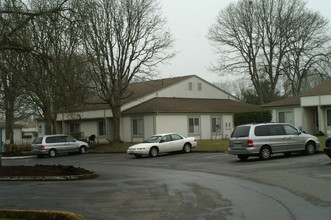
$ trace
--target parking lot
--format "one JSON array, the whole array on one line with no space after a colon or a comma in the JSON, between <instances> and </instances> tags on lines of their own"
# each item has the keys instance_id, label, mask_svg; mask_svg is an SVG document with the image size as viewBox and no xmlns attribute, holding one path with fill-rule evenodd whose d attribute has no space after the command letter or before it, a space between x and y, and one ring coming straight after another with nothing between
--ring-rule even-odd
<instances>
[{"instance_id":1,"label":"parking lot","mask_svg":"<svg viewBox=\"0 0 331 220\"><path fill-rule=\"evenodd\" d=\"M83 215L89 219L255 219L331 219L331 195L330 191L331 173L330 159L322 153L309 156L301 155L294 155L290 157L274 156L271 160L261 161L252 157L246 162L239 161L237 157L222 153L190 153L188 154L168 154L153 158L146 157L139 159L123 154L94 154L63 156L52 158L21 160L4 160L2 165L15 165L56 164L80 166L98 173L99 177L95 179L77 181L35 182L0 182L0 209L59 210L72 212Z\"/></svg>"}]
</instances>

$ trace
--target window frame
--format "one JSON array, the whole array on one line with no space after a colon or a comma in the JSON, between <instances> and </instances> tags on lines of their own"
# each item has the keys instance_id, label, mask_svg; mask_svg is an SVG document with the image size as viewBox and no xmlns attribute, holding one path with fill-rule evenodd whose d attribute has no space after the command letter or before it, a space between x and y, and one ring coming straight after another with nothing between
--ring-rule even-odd
<instances>
[{"instance_id":1,"label":"window frame","mask_svg":"<svg viewBox=\"0 0 331 220\"><path fill-rule=\"evenodd\" d=\"M220 116L212 116L211 119L211 133L220 133L222 130L222 117ZM217 123L218 119L219 121L219 130L216 129ZM214 131L214 126L213 121L215 118L215 129Z\"/></svg>"},{"instance_id":2,"label":"window frame","mask_svg":"<svg viewBox=\"0 0 331 220\"><path fill-rule=\"evenodd\" d=\"M134 117L136 118L132 118L131 121L132 124L131 129L132 136L137 137L143 137L144 133L144 121L143 117ZM137 133L135 133L135 121L137 122L136 129L137 129ZM138 122L141 122L140 126L139 126Z\"/></svg>"},{"instance_id":3,"label":"window frame","mask_svg":"<svg viewBox=\"0 0 331 220\"><path fill-rule=\"evenodd\" d=\"M198 116L189 116L188 119L188 133L191 134L200 134L201 132L201 128L200 117ZM193 124L193 132L191 132L191 125L190 121L192 120ZM195 123L198 122L198 124Z\"/></svg>"},{"instance_id":4,"label":"window frame","mask_svg":"<svg viewBox=\"0 0 331 220\"><path fill-rule=\"evenodd\" d=\"M103 120L99 120L98 123L98 135L101 136L106 136L106 124L104 118ZM100 129L100 123L102 123L102 129ZM100 132L103 131L103 133Z\"/></svg>"}]
</instances>

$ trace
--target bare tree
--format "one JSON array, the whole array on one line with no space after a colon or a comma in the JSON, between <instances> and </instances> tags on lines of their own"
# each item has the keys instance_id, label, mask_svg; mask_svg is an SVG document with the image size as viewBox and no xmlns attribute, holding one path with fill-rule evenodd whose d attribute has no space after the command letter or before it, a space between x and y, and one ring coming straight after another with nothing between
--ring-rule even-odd
<instances>
[{"instance_id":1,"label":"bare tree","mask_svg":"<svg viewBox=\"0 0 331 220\"><path fill-rule=\"evenodd\" d=\"M215 44L219 53L223 55L223 60L214 66L213 69L222 73L235 72L241 74L248 74L258 96L261 105L266 101L264 92L267 82L267 89L268 99L272 100L277 96L280 80L283 76L284 72L284 64L290 52L294 50L294 45L299 43L304 35L300 26L303 15L311 14L302 0L256 0L252 1L243 0L231 4L220 12L216 22L209 30L208 37ZM311 16L305 16L306 21L313 25L317 22L324 25L324 29L326 24L323 18L316 14L313 20ZM321 33L321 29L316 29L315 34ZM305 40L313 40L306 37ZM305 47L306 51L309 48Z\"/></svg>"},{"instance_id":2,"label":"bare tree","mask_svg":"<svg viewBox=\"0 0 331 220\"><path fill-rule=\"evenodd\" d=\"M289 91L290 95L294 96L301 95L299 94L313 86L312 79L314 80L319 79L320 81L330 76L330 65L331 51L329 46L331 38L328 34L328 28L327 30L328 21L323 18L317 13L309 11L304 11L297 22L298 24L296 32L295 30L296 40L290 44L290 50L285 55L284 61L282 64L282 71L286 78L286 82L289 86ZM307 86L307 82L309 82Z\"/></svg>"},{"instance_id":3,"label":"bare tree","mask_svg":"<svg viewBox=\"0 0 331 220\"><path fill-rule=\"evenodd\" d=\"M93 66L92 73L92 77L97 93L102 100L110 105L113 115L113 132L114 142L120 142L120 124L122 100L129 84L134 77L147 75L152 73L156 65L174 56L173 52L169 51L173 44L173 39L165 26L167 22L162 17L159 6L157 1L153 0L84 0L85 6L80 9L84 33L84 45L88 56Z\"/></svg>"},{"instance_id":4,"label":"bare tree","mask_svg":"<svg viewBox=\"0 0 331 220\"><path fill-rule=\"evenodd\" d=\"M88 93L87 85L89 81L85 74L86 59L84 55L79 53L81 44L80 39L81 32L75 19L75 14L70 10L59 13L55 13L33 19L29 28L30 40L30 45L34 48L35 54L27 56L23 61L25 68L25 72L22 76L24 77L25 87L28 90L31 101L40 109L46 125L46 134L57 133L56 121L58 112L67 110L75 104L82 103ZM37 10L40 8L52 8L59 3L55 1L50 2L46 0L34 1L31 7ZM67 8L73 7L68 3Z\"/></svg>"},{"instance_id":5,"label":"bare tree","mask_svg":"<svg viewBox=\"0 0 331 220\"><path fill-rule=\"evenodd\" d=\"M34 18L47 15L59 13L67 9L62 6L69 0L58 1L56 5L52 8L41 8L34 10L29 7L28 1L20 0L2 0L0 3L0 50L13 50L25 52L32 52L33 48L21 41L20 35L20 31L27 27Z\"/></svg>"}]
</instances>

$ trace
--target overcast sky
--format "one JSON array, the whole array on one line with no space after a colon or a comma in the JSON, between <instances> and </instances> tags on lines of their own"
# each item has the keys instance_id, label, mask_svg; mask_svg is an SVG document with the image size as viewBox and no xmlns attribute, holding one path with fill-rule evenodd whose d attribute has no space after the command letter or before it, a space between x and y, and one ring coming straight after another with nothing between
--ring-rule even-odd
<instances>
[{"instance_id":1,"label":"overcast sky","mask_svg":"<svg viewBox=\"0 0 331 220\"><path fill-rule=\"evenodd\" d=\"M173 35L176 40L175 45L175 50L179 52L167 65L160 65L158 69L160 73L159 78L173 77L187 75L197 75L202 78L213 83L227 80L223 76L223 78L212 72L208 71L208 67L216 56L213 52L213 49L206 37L210 26L215 23L218 12L225 7L231 2L236 2L236 0L160 0L164 16L168 22L168 26ZM314 11L318 11L331 22L331 0L307 0L307 6Z\"/></svg>"}]
</instances>

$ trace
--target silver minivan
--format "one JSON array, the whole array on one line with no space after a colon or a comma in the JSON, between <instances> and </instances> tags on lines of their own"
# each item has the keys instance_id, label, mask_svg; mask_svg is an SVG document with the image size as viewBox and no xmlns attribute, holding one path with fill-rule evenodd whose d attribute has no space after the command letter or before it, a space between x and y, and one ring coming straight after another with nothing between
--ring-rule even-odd
<instances>
[{"instance_id":1,"label":"silver minivan","mask_svg":"<svg viewBox=\"0 0 331 220\"><path fill-rule=\"evenodd\" d=\"M250 124L238 126L233 131L229 140L229 153L233 155L237 155L240 160L247 160L249 156L258 156L262 159L265 160L270 158L272 154L279 153L283 153L289 156L292 152L303 151L307 154L314 154L316 150L320 147L320 142L315 136L304 133L289 124L283 123L264 123L262 124Z\"/></svg>"},{"instance_id":2,"label":"silver minivan","mask_svg":"<svg viewBox=\"0 0 331 220\"><path fill-rule=\"evenodd\" d=\"M39 156L37 157L42 157L45 155L49 155L50 157L54 157L59 153L61 153L78 152L82 154L86 153L89 147L89 144L85 142L76 140L76 139L69 135L59 134L57 135L50 135L40 136L35 138L32 144L32 154L37 155Z\"/></svg>"}]
</instances>

